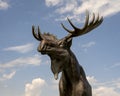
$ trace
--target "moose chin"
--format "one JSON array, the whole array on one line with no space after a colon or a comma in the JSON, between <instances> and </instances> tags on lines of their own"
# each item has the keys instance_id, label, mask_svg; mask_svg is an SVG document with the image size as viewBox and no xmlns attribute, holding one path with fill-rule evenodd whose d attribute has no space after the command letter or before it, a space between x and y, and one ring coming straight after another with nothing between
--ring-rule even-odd
<instances>
[{"instance_id":1,"label":"moose chin","mask_svg":"<svg viewBox=\"0 0 120 96\"><path fill-rule=\"evenodd\" d=\"M71 52L72 39L75 37L83 35L89 32L97 27L102 23L103 19L103 17L99 17L99 15L98 14L97 18L93 12L93 17L91 21L89 19L89 13L87 10L86 14L86 18L85 23L83 27L84 28L78 28L75 26L74 25L68 17L67 19L68 21L73 28L75 30L70 30L66 28L63 24L61 24L62 26L69 34L61 39L55 38L57 37L52 34L48 33L43 33L43 35L40 31L39 27L38 25L37 32L34 31L36 31L35 26L32 26L32 31L33 35L40 43L37 49L38 51L39 52L44 55L48 55L50 57L51 61L51 69L54 75L54 78L57 79L58 79L58 75L61 71L62 73L62 74L60 78L59 85L59 90L60 96L92 96L91 86L90 85L86 77L86 75L82 67L79 63L76 57L72 51Z\"/></svg>"}]
</instances>

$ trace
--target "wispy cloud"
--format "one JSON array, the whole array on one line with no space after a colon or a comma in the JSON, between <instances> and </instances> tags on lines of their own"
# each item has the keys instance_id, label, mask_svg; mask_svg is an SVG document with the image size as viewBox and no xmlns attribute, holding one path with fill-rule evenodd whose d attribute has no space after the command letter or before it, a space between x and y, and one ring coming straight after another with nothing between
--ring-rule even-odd
<instances>
[{"instance_id":1,"label":"wispy cloud","mask_svg":"<svg viewBox=\"0 0 120 96\"><path fill-rule=\"evenodd\" d=\"M64 0L45 0L45 2L48 7L52 6L56 6L61 4L63 1Z\"/></svg>"},{"instance_id":2,"label":"wispy cloud","mask_svg":"<svg viewBox=\"0 0 120 96\"><path fill-rule=\"evenodd\" d=\"M89 82L92 87L92 90L93 96L119 96L120 92L120 91L116 91L119 90L120 86L120 78L113 80L105 82L106 81L102 82L101 82L98 80L93 76L87 76L87 78ZM56 91L56 89L59 90L58 88L59 84L58 81L51 80L53 81L50 82L52 82L50 86L50 88L54 88Z\"/></svg>"},{"instance_id":3,"label":"wispy cloud","mask_svg":"<svg viewBox=\"0 0 120 96\"><path fill-rule=\"evenodd\" d=\"M52 81L51 85L52 83L51 88L52 88L56 90L57 89L58 91L59 81L59 80L52 79L51 83Z\"/></svg>"},{"instance_id":4,"label":"wispy cloud","mask_svg":"<svg viewBox=\"0 0 120 96\"><path fill-rule=\"evenodd\" d=\"M46 5L49 7L57 6L56 7L54 11L54 14L52 13L53 15L56 14L56 13L59 14L59 17L55 19L58 20L65 20L66 17L69 16L69 18L73 19L79 22L80 21L84 21L80 19L84 19L81 16L81 14L85 13L86 9L90 11L91 12L99 13L97 12L101 13L99 14L105 17L111 16L117 14L119 11L120 13L120 4L119 0L100 0L102 1L94 0L46 0Z\"/></svg>"},{"instance_id":5,"label":"wispy cloud","mask_svg":"<svg viewBox=\"0 0 120 96\"><path fill-rule=\"evenodd\" d=\"M84 48L88 48L96 44L94 43L96 42L92 41L86 44L83 44L82 47Z\"/></svg>"},{"instance_id":6,"label":"wispy cloud","mask_svg":"<svg viewBox=\"0 0 120 96\"><path fill-rule=\"evenodd\" d=\"M92 84L95 84L97 81L94 76L87 76L87 80Z\"/></svg>"},{"instance_id":7,"label":"wispy cloud","mask_svg":"<svg viewBox=\"0 0 120 96\"><path fill-rule=\"evenodd\" d=\"M32 55L34 56L26 57L22 57L9 61L5 63L0 63L0 81L3 81L11 79L15 74L17 70L18 69L22 67L30 65L35 66L39 66L40 65L42 61L40 60L42 60L40 56L36 55ZM12 72L8 74L6 74L6 73L8 70Z\"/></svg>"},{"instance_id":8,"label":"wispy cloud","mask_svg":"<svg viewBox=\"0 0 120 96\"><path fill-rule=\"evenodd\" d=\"M92 42L89 42L85 44L81 45L81 46L85 52L89 49L87 48L89 48L95 45L96 43L94 41L90 41Z\"/></svg>"},{"instance_id":9,"label":"wispy cloud","mask_svg":"<svg viewBox=\"0 0 120 96\"><path fill-rule=\"evenodd\" d=\"M10 5L9 5L7 1L3 0L0 0L0 10L8 9Z\"/></svg>"},{"instance_id":10,"label":"wispy cloud","mask_svg":"<svg viewBox=\"0 0 120 96\"><path fill-rule=\"evenodd\" d=\"M120 67L120 62L118 62L116 63L109 67L112 68Z\"/></svg>"},{"instance_id":11,"label":"wispy cloud","mask_svg":"<svg viewBox=\"0 0 120 96\"><path fill-rule=\"evenodd\" d=\"M25 96L41 96L42 89L46 83L45 80L44 80L40 78L35 78L37 79L33 79L32 82L33 83L27 83L25 86Z\"/></svg>"},{"instance_id":12,"label":"wispy cloud","mask_svg":"<svg viewBox=\"0 0 120 96\"><path fill-rule=\"evenodd\" d=\"M106 82L102 82L102 83L97 80L96 79L94 76L88 76L87 78L91 84L93 88L93 96L119 96L120 92L116 91L119 90L120 86L120 79L119 79L112 81Z\"/></svg>"},{"instance_id":13,"label":"wispy cloud","mask_svg":"<svg viewBox=\"0 0 120 96\"><path fill-rule=\"evenodd\" d=\"M5 51L15 51L21 53L25 53L31 51L33 48L33 44L32 43L28 43L28 44L16 46L10 47L3 49Z\"/></svg>"},{"instance_id":14,"label":"wispy cloud","mask_svg":"<svg viewBox=\"0 0 120 96\"><path fill-rule=\"evenodd\" d=\"M77 2L71 1L69 2L67 2L64 6L59 8L54 11L57 13L62 14L70 12L73 10L75 10L73 9L77 6Z\"/></svg>"},{"instance_id":15,"label":"wispy cloud","mask_svg":"<svg viewBox=\"0 0 120 96\"><path fill-rule=\"evenodd\" d=\"M0 69L4 69L9 68L19 67L29 65L36 65L34 66L39 65L41 64L41 60L40 56L36 55L33 56L29 57L21 57L14 60L12 60L8 62L4 63L0 63Z\"/></svg>"},{"instance_id":16,"label":"wispy cloud","mask_svg":"<svg viewBox=\"0 0 120 96\"><path fill-rule=\"evenodd\" d=\"M0 81L3 81L11 79L14 75L15 75L16 71L14 71L8 74L3 74L1 78L0 76Z\"/></svg>"},{"instance_id":17,"label":"wispy cloud","mask_svg":"<svg viewBox=\"0 0 120 96\"><path fill-rule=\"evenodd\" d=\"M91 11L96 12L100 12L100 14L104 16L104 17L116 14L116 13L120 12L120 7L119 9L120 4L119 0L114 1L112 0L101 0L101 2L100 2L97 0L82 0L82 2L81 6L78 7L75 13L79 14L83 12L87 9L89 9Z\"/></svg>"},{"instance_id":18,"label":"wispy cloud","mask_svg":"<svg viewBox=\"0 0 120 96\"><path fill-rule=\"evenodd\" d=\"M108 66L106 66L106 68L104 69L109 70L116 68L120 68L120 62L116 62L118 63L114 63Z\"/></svg>"},{"instance_id":19,"label":"wispy cloud","mask_svg":"<svg viewBox=\"0 0 120 96\"><path fill-rule=\"evenodd\" d=\"M109 87L101 86L99 87L95 89L94 89L93 93L94 91L93 95L96 96L110 96L108 95L113 96L119 96L120 94L119 92L115 91L116 90L112 87Z\"/></svg>"}]
</instances>

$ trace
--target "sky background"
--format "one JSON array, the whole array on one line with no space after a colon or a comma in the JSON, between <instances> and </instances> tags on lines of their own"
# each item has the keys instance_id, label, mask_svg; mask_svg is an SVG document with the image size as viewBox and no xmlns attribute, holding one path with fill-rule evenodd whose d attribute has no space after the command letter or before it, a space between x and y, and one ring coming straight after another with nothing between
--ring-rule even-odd
<instances>
[{"instance_id":1,"label":"sky background","mask_svg":"<svg viewBox=\"0 0 120 96\"><path fill-rule=\"evenodd\" d=\"M85 18L85 11L88 10L91 18L93 11L97 17L98 13L104 17L104 21L100 26L89 33L80 37L73 38L73 44L71 49L75 54L79 62L83 67L87 75L87 77L92 87L93 91L93 96L120 96L120 23L120 0L99 0L101 1L95 0L0 0L0 96L59 96L58 87L58 80L54 80L54 77L50 69L50 60L48 56L42 55L37 52L37 47L40 43L32 36L31 25L40 26L41 32L49 32L56 35L59 39L67 35L67 32L60 26L61 21L67 28L72 29L68 22L66 19L68 16L76 26L81 28L83 26ZM60 79L60 73L59 76Z\"/></svg>"}]
</instances>

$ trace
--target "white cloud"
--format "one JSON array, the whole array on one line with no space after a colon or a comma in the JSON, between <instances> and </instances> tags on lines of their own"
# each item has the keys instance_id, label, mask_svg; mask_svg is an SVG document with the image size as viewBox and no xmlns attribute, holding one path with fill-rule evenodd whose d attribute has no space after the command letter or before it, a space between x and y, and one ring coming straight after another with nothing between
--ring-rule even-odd
<instances>
[{"instance_id":1,"label":"white cloud","mask_svg":"<svg viewBox=\"0 0 120 96\"><path fill-rule=\"evenodd\" d=\"M84 44L80 46L84 49L85 53L88 49L89 48L95 45L96 43L94 41L90 41L92 42L89 42L85 44Z\"/></svg>"},{"instance_id":2,"label":"white cloud","mask_svg":"<svg viewBox=\"0 0 120 96\"><path fill-rule=\"evenodd\" d=\"M66 4L65 6L58 9L56 9L56 12L60 14L65 14L63 13L70 12L72 10L74 10L75 6L75 4L73 3L69 3L71 4Z\"/></svg>"},{"instance_id":3,"label":"white cloud","mask_svg":"<svg viewBox=\"0 0 120 96\"><path fill-rule=\"evenodd\" d=\"M25 53L31 51L33 48L33 44L32 43L28 43L28 44L17 46L9 47L4 49L4 51L15 51L21 53Z\"/></svg>"},{"instance_id":4,"label":"white cloud","mask_svg":"<svg viewBox=\"0 0 120 96\"><path fill-rule=\"evenodd\" d=\"M92 41L86 44L82 45L83 48L88 48L96 44L94 41Z\"/></svg>"},{"instance_id":5,"label":"white cloud","mask_svg":"<svg viewBox=\"0 0 120 96\"><path fill-rule=\"evenodd\" d=\"M120 62L118 62L116 63L109 67L109 68L113 68L120 67Z\"/></svg>"},{"instance_id":6,"label":"white cloud","mask_svg":"<svg viewBox=\"0 0 120 96\"><path fill-rule=\"evenodd\" d=\"M24 57L18 58L14 60L4 63L1 63L0 65L0 69L4 69L2 68L6 69L4 68L10 68L23 66L30 65L36 65L34 66L39 65L41 64L41 60L40 56L36 55L29 57Z\"/></svg>"},{"instance_id":7,"label":"white cloud","mask_svg":"<svg viewBox=\"0 0 120 96\"><path fill-rule=\"evenodd\" d=\"M45 2L48 7L53 6L55 6L63 2L63 0L45 0Z\"/></svg>"},{"instance_id":8,"label":"white cloud","mask_svg":"<svg viewBox=\"0 0 120 96\"><path fill-rule=\"evenodd\" d=\"M62 0L62 2L63 3L57 2L61 0L45 0L50 3L46 3L47 7L48 5L52 5L56 6L55 10L54 11L55 13L54 14L52 13L55 17L56 12L58 15L59 13L59 17L58 17L54 20L66 20L64 19L68 16L78 22L79 22L83 21L82 22L84 21L80 19L84 19L81 16L81 14L84 14L86 10L86 9L90 11L91 12L99 13L97 12L101 13L99 14L105 17L111 16L116 14L120 12L120 0L100 0L102 1L94 0Z\"/></svg>"},{"instance_id":9,"label":"white cloud","mask_svg":"<svg viewBox=\"0 0 120 96\"><path fill-rule=\"evenodd\" d=\"M5 9L6 9L11 5L7 4L9 3L3 0L0 0L0 10Z\"/></svg>"},{"instance_id":10,"label":"white cloud","mask_svg":"<svg viewBox=\"0 0 120 96\"><path fill-rule=\"evenodd\" d=\"M96 79L94 76L90 76L92 77L88 76L87 78L91 85L92 85L93 93L92 91L93 95L94 96L119 96L120 92L120 91L116 91L119 90L120 86L120 79L119 79L112 81L106 82L102 82L102 83L97 80Z\"/></svg>"},{"instance_id":11,"label":"white cloud","mask_svg":"<svg viewBox=\"0 0 120 96\"><path fill-rule=\"evenodd\" d=\"M41 63L41 57L37 55L34 55L30 57L21 57L14 60L9 61L5 63L0 63L0 81L9 80L10 79L15 75L16 71L13 71L11 70L15 69L25 66L31 65L34 66L39 66ZM9 74L5 74L6 71L7 73L7 69L8 70L12 71L11 73Z\"/></svg>"},{"instance_id":12,"label":"white cloud","mask_svg":"<svg viewBox=\"0 0 120 96\"><path fill-rule=\"evenodd\" d=\"M53 79L52 82L52 86L51 87L56 90L56 89L59 90L58 87L59 89L58 85L59 87L59 80L57 80Z\"/></svg>"},{"instance_id":13,"label":"white cloud","mask_svg":"<svg viewBox=\"0 0 120 96\"><path fill-rule=\"evenodd\" d=\"M94 76L89 77L91 76L87 76L87 80L92 84L95 84L97 81Z\"/></svg>"},{"instance_id":14,"label":"white cloud","mask_svg":"<svg viewBox=\"0 0 120 96\"><path fill-rule=\"evenodd\" d=\"M98 80L93 76L87 76L87 78L89 82L92 87L92 96L119 96L120 92L119 88L120 90L120 78L113 80L105 82L101 82ZM58 88L59 84L59 82L58 84L59 80L55 81L55 80L50 81L52 82L50 88L53 88L55 90L59 90L59 86Z\"/></svg>"},{"instance_id":15,"label":"white cloud","mask_svg":"<svg viewBox=\"0 0 120 96\"><path fill-rule=\"evenodd\" d=\"M35 78L37 79L33 79L32 82L33 83L27 83L25 86L25 96L41 96L42 89L46 83L45 80L44 80L40 78Z\"/></svg>"},{"instance_id":16,"label":"white cloud","mask_svg":"<svg viewBox=\"0 0 120 96\"><path fill-rule=\"evenodd\" d=\"M16 71L14 71L8 74L3 74L3 75L0 79L0 81L9 80L10 79L15 75Z\"/></svg>"},{"instance_id":17,"label":"white cloud","mask_svg":"<svg viewBox=\"0 0 120 96\"><path fill-rule=\"evenodd\" d=\"M101 86L99 87L95 89L94 88L93 95L94 96L119 96L120 94L119 92L115 91L116 90L112 87L107 87Z\"/></svg>"},{"instance_id":18,"label":"white cloud","mask_svg":"<svg viewBox=\"0 0 120 96\"><path fill-rule=\"evenodd\" d=\"M81 14L82 13L87 9L93 12L100 12L100 14L104 16L104 17L116 14L116 13L120 12L120 6L119 8L120 4L120 1L118 0L115 1L111 0L100 0L102 1L94 0L82 0L82 2L81 6L77 7L75 11L76 11L75 14Z\"/></svg>"}]
</instances>

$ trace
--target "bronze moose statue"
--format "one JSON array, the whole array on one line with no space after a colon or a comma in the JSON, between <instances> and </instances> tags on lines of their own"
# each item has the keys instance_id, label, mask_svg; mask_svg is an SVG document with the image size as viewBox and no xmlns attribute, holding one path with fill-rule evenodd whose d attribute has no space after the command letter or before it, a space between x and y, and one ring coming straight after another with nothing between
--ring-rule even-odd
<instances>
[{"instance_id":1,"label":"bronze moose statue","mask_svg":"<svg viewBox=\"0 0 120 96\"><path fill-rule=\"evenodd\" d=\"M93 15L92 20L89 20L89 13L87 10L86 14L86 18L85 22L84 27L80 29L74 26L72 22L67 18L70 24L74 29L73 31L68 29L62 24L62 26L69 34L63 38L61 39L57 39L53 34L45 33L42 34L40 31L39 27L38 26L37 33L37 35L35 31L36 31L34 26L32 26L32 31L33 35L36 39L40 41L40 44L37 49L39 53L40 51L42 55L43 54L47 54L50 57L51 61L51 69L54 75L55 79L58 79L58 75L61 71L62 73L59 83L59 92L60 96L92 96L92 90L90 84L89 84L84 71L81 65L79 64L77 59L74 54L71 50L70 48L72 44L72 38L75 37L83 35L89 32L100 25L102 23L103 19L103 17L99 17L99 14L96 18L94 12Z\"/></svg>"}]
</instances>

